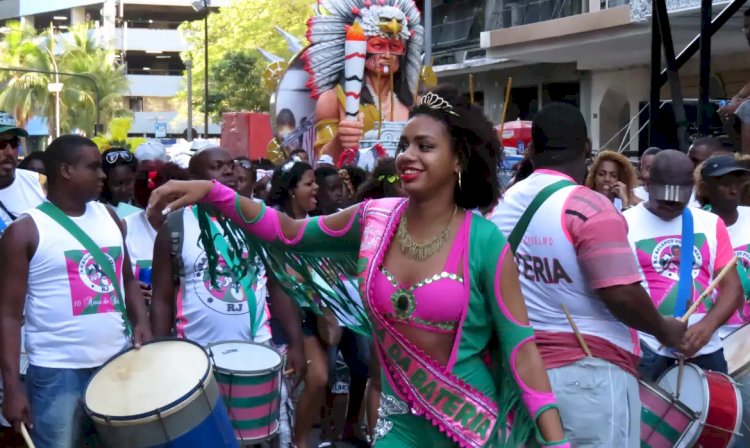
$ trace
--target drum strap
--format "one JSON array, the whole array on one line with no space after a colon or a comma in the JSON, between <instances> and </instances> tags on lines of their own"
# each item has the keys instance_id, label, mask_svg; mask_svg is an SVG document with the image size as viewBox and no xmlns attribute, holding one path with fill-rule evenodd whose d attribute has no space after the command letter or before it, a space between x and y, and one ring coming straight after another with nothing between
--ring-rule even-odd
<instances>
[{"instance_id":1,"label":"drum strap","mask_svg":"<svg viewBox=\"0 0 750 448\"><path fill-rule=\"evenodd\" d=\"M508 237L508 242L514 255L534 215L545 201L556 192L566 187L576 185L568 180L560 180L543 188L531 202L526 210L522 215Z\"/></svg>"},{"instance_id":2,"label":"drum strap","mask_svg":"<svg viewBox=\"0 0 750 448\"><path fill-rule=\"evenodd\" d=\"M677 299L675 304L674 317L679 318L683 316L687 309L687 305L692 295L693 279L692 275L693 261L694 233L693 218L691 213L689 207L685 207L682 213L682 226L680 262L679 279L677 293Z\"/></svg>"},{"instance_id":3,"label":"drum strap","mask_svg":"<svg viewBox=\"0 0 750 448\"><path fill-rule=\"evenodd\" d=\"M170 236L170 252L173 284L179 287L181 284L181 279L184 275L184 266L182 258L182 249L184 237L184 219L183 221L184 208L168 214L166 226Z\"/></svg>"},{"instance_id":4,"label":"drum strap","mask_svg":"<svg viewBox=\"0 0 750 448\"><path fill-rule=\"evenodd\" d=\"M217 228L213 220L209 219L208 221L214 245L225 261L230 273L239 283L245 296L250 320L250 334L253 339L258 329L257 304L255 293L252 287L252 281L256 276L250 274L249 272L245 275L237 275L239 271L235 257L231 254L226 240ZM198 220L199 209L198 206L193 206L192 210Z\"/></svg>"},{"instance_id":5,"label":"drum strap","mask_svg":"<svg viewBox=\"0 0 750 448\"><path fill-rule=\"evenodd\" d=\"M101 270L102 274L109 278L112 283L117 299L114 303L115 308L121 315L124 323L126 335L130 338L132 334L132 329L127 316L124 300L120 286L119 278L116 273L110 260L96 243L74 222L62 211L57 206L47 201L36 207L42 212L58 223L88 251Z\"/></svg>"}]
</instances>

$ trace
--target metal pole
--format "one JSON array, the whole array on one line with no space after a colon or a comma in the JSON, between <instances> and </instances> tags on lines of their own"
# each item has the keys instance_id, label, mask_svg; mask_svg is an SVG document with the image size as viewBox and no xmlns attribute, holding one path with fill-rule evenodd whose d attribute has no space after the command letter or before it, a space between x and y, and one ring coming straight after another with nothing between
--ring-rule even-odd
<instances>
[{"instance_id":1,"label":"metal pole","mask_svg":"<svg viewBox=\"0 0 750 448\"><path fill-rule=\"evenodd\" d=\"M688 150L687 132L687 124L682 95L681 85L678 72L678 67L676 63L674 48L668 14L665 0L654 0L655 9L654 14L656 15L661 33L668 76L670 84L673 110L677 127L677 134L679 150L685 152Z\"/></svg>"},{"instance_id":2,"label":"metal pole","mask_svg":"<svg viewBox=\"0 0 750 448\"><path fill-rule=\"evenodd\" d=\"M188 60L185 64L186 64L187 77L187 124L186 137L187 141L192 141L193 137L192 133L193 129L192 93L192 61Z\"/></svg>"},{"instance_id":3,"label":"metal pole","mask_svg":"<svg viewBox=\"0 0 750 448\"><path fill-rule=\"evenodd\" d=\"M209 122L208 99L209 86L208 79L208 16L209 12L208 7L208 1L204 0L204 4L206 8L206 14L204 18L204 138L208 139L209 133Z\"/></svg>"},{"instance_id":4,"label":"metal pole","mask_svg":"<svg viewBox=\"0 0 750 448\"><path fill-rule=\"evenodd\" d=\"M713 109L709 102L709 98L711 65L711 38L712 0L701 0L700 49L699 99L698 120L699 134L704 136L709 134L709 126L713 113Z\"/></svg>"},{"instance_id":5,"label":"metal pole","mask_svg":"<svg viewBox=\"0 0 750 448\"><path fill-rule=\"evenodd\" d=\"M423 65L430 68L432 65L432 0L424 0L424 60Z\"/></svg>"},{"instance_id":6,"label":"metal pole","mask_svg":"<svg viewBox=\"0 0 750 448\"><path fill-rule=\"evenodd\" d=\"M711 23L711 35L715 34L718 30L730 20L735 13L737 13L747 0L735 0L730 3L716 16ZM676 58L676 64L678 68L683 66L699 49L700 35L698 35L684 48ZM662 85L667 82L668 78L666 69L662 71L659 81L660 85Z\"/></svg>"},{"instance_id":7,"label":"metal pole","mask_svg":"<svg viewBox=\"0 0 750 448\"><path fill-rule=\"evenodd\" d=\"M651 65L650 67L651 81L650 95L648 113L649 124L648 141L648 146L654 146L656 141L656 136L658 131L655 125L656 119L659 112L660 100L660 89L661 85L659 82L661 69L662 49L662 45L661 36L656 15L652 14L651 32L652 36L651 45ZM652 11L655 11L655 6L656 0L652 1ZM647 148L640 148L641 153Z\"/></svg>"},{"instance_id":8,"label":"metal pole","mask_svg":"<svg viewBox=\"0 0 750 448\"><path fill-rule=\"evenodd\" d=\"M59 79L58 68L55 57L54 52L54 28L52 23L50 23L50 38L48 41L48 49L54 71L56 87L55 94L55 138L60 137L60 92L58 88L59 86Z\"/></svg>"}]
</instances>

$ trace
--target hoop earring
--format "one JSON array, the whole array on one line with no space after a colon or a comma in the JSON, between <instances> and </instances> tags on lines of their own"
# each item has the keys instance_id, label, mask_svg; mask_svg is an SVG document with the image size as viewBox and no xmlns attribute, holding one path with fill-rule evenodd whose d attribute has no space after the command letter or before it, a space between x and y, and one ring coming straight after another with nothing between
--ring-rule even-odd
<instances>
[{"instance_id":1,"label":"hoop earring","mask_svg":"<svg viewBox=\"0 0 750 448\"><path fill-rule=\"evenodd\" d=\"M462 178L461 171L459 171L458 174L458 185L460 191L462 187Z\"/></svg>"}]
</instances>

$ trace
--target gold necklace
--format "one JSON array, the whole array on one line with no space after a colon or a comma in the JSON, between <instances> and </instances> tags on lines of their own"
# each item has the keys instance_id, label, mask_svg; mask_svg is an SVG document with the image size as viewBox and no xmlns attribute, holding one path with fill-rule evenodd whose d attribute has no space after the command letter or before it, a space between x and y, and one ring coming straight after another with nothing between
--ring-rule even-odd
<instances>
[{"instance_id":1,"label":"gold necklace","mask_svg":"<svg viewBox=\"0 0 750 448\"><path fill-rule=\"evenodd\" d=\"M457 211L457 206L456 206L450 220L440 233L431 241L421 244L413 241L408 232L408 222L405 211L402 216L397 229L396 238L400 246L402 254L409 258L418 261L425 261L441 249L446 242L448 238L452 221Z\"/></svg>"}]
</instances>

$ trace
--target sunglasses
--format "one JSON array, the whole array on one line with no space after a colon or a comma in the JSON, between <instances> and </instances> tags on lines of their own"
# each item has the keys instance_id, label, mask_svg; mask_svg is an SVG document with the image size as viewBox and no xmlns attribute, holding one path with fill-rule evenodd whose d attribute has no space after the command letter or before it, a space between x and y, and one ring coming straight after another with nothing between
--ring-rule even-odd
<instances>
[{"instance_id":1,"label":"sunglasses","mask_svg":"<svg viewBox=\"0 0 750 448\"><path fill-rule=\"evenodd\" d=\"M17 149L19 145L20 142L19 137L15 136L10 139L6 139L0 140L0 149L5 149L8 145L13 149Z\"/></svg>"},{"instance_id":2,"label":"sunglasses","mask_svg":"<svg viewBox=\"0 0 750 448\"><path fill-rule=\"evenodd\" d=\"M105 157L106 162L109 164L115 164L119 159L127 163L131 162L134 158L133 154L125 150L120 151L115 151L108 153Z\"/></svg>"},{"instance_id":3,"label":"sunglasses","mask_svg":"<svg viewBox=\"0 0 750 448\"><path fill-rule=\"evenodd\" d=\"M241 160L234 160L234 162L236 165L248 170L252 170L252 166L251 162L243 159Z\"/></svg>"}]
</instances>

